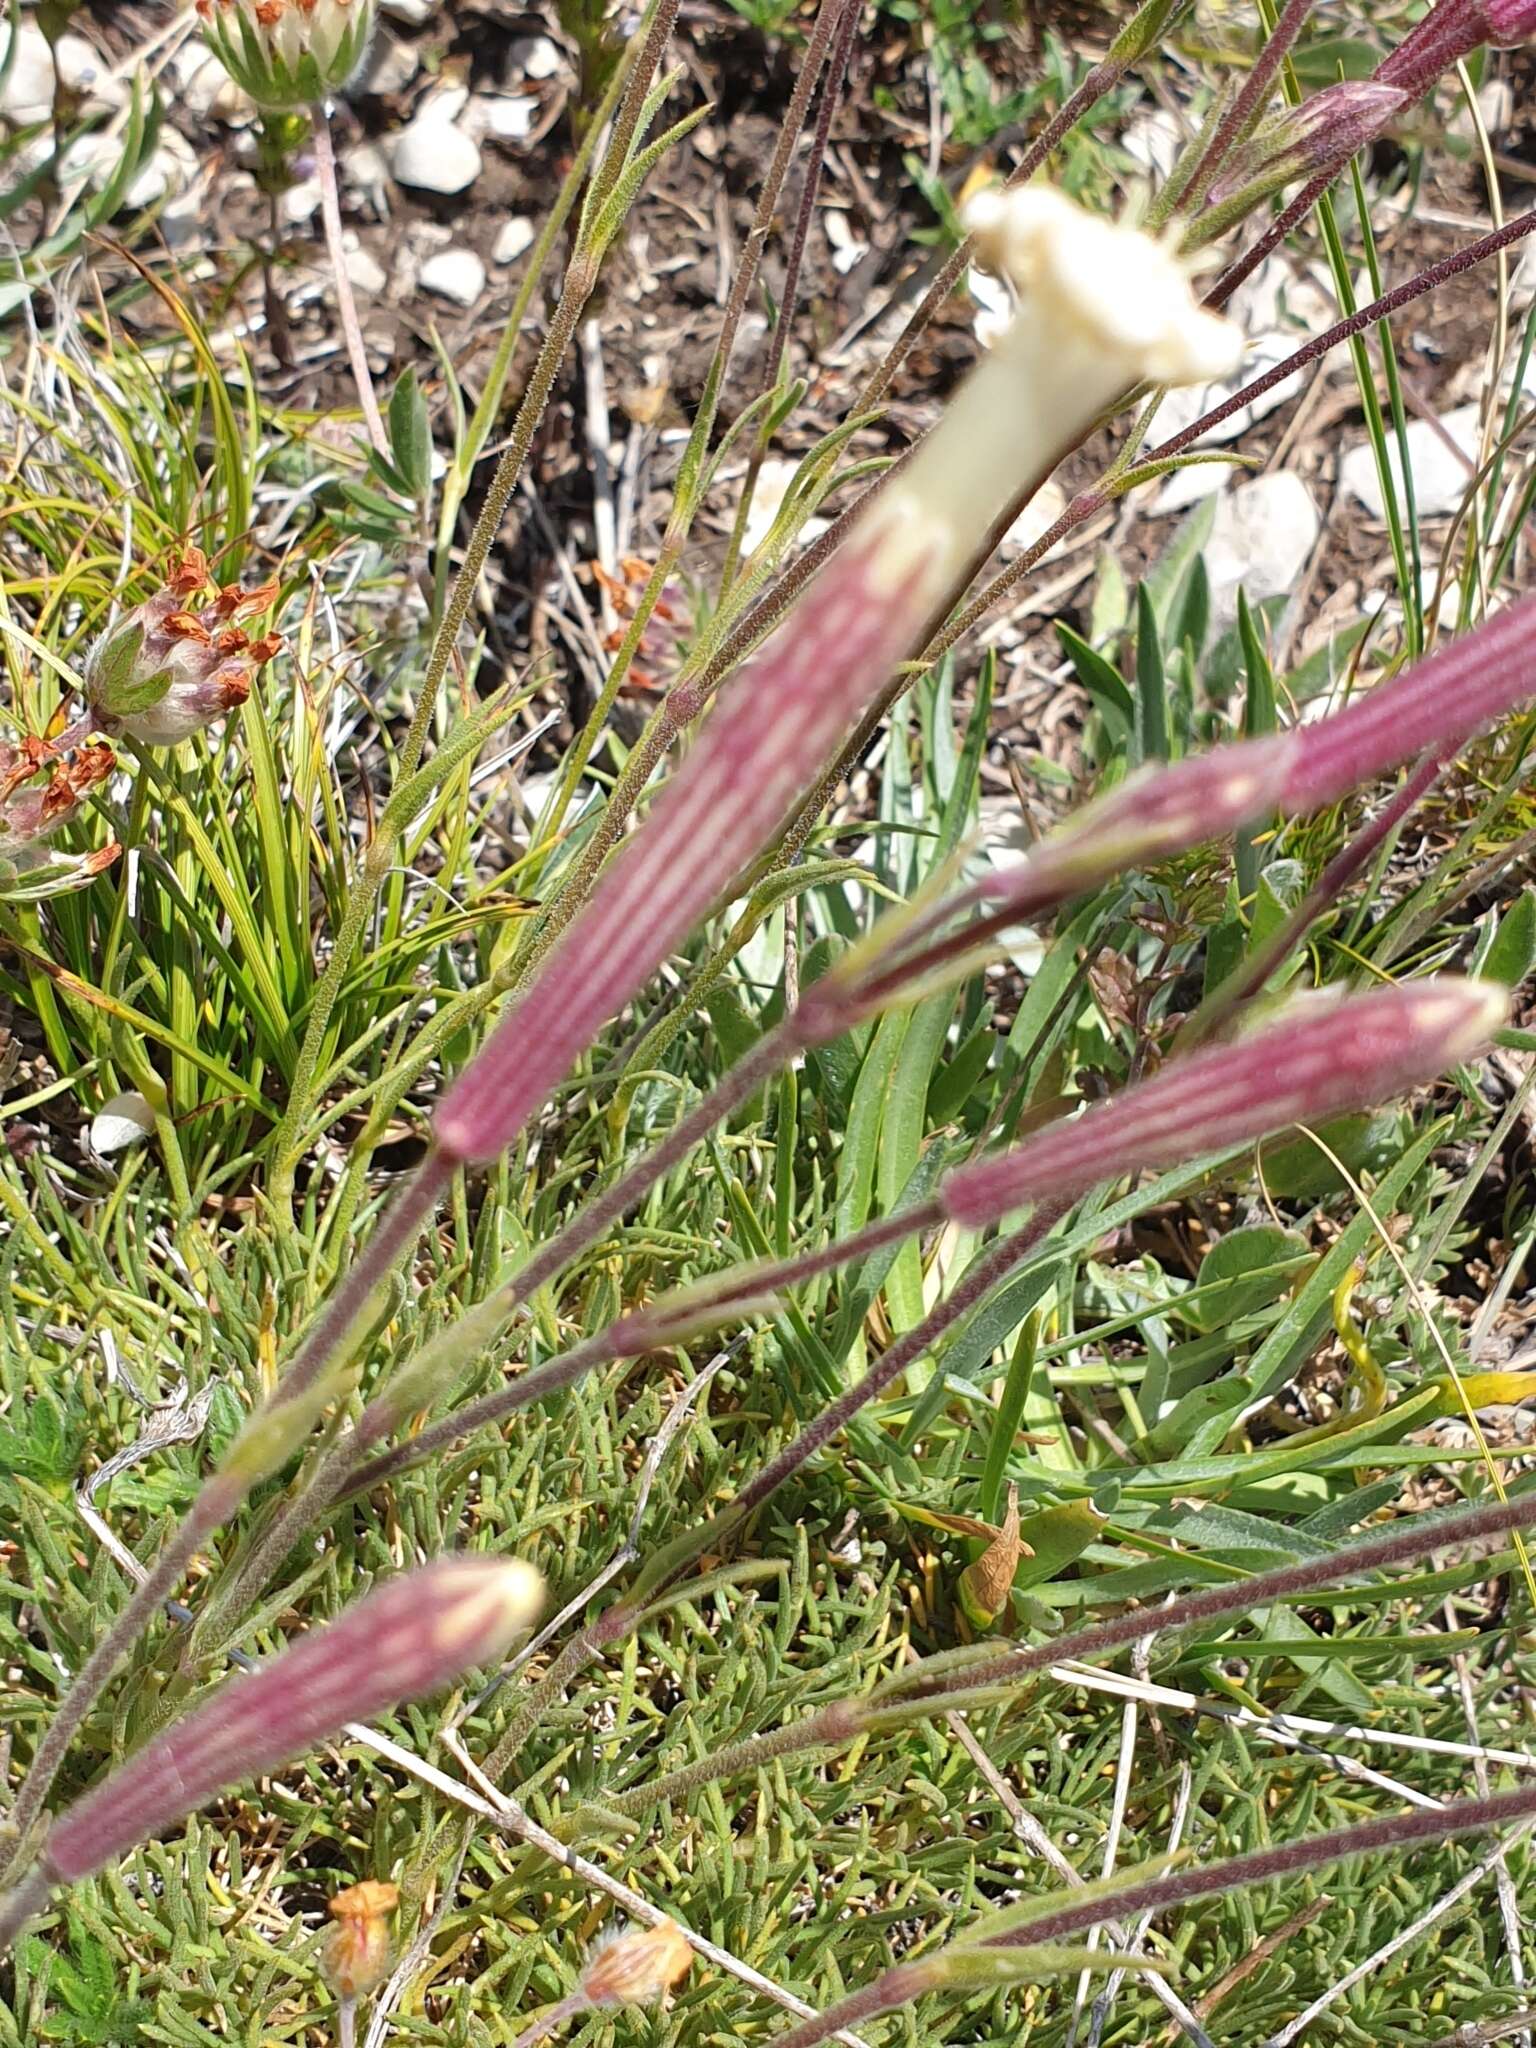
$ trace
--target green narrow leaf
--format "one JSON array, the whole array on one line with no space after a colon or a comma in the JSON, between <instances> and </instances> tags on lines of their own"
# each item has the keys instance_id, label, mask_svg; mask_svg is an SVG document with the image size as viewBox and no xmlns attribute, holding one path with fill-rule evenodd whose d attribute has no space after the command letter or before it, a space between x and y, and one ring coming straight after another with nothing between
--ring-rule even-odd
<instances>
[{"instance_id":1,"label":"green narrow leaf","mask_svg":"<svg viewBox=\"0 0 1536 2048\"><path fill-rule=\"evenodd\" d=\"M429 412L414 367L409 365L397 382L390 398L388 412L389 440L395 463L410 495L418 505L425 505L431 494L433 444Z\"/></svg>"}]
</instances>

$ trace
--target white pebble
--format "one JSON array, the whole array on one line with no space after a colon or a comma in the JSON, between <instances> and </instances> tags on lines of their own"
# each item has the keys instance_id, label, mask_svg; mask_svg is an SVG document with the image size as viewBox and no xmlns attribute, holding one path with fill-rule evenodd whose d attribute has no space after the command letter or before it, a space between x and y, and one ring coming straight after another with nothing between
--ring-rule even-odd
<instances>
[{"instance_id":1,"label":"white pebble","mask_svg":"<svg viewBox=\"0 0 1536 2048\"><path fill-rule=\"evenodd\" d=\"M447 249L430 257L422 264L419 280L422 289L465 307L473 306L480 297L486 282L485 265L476 253L467 249Z\"/></svg>"},{"instance_id":2,"label":"white pebble","mask_svg":"<svg viewBox=\"0 0 1536 2048\"><path fill-rule=\"evenodd\" d=\"M514 216L503 225L498 234L493 250L493 260L499 264L511 264L533 244L536 234L532 221L524 217Z\"/></svg>"},{"instance_id":3,"label":"white pebble","mask_svg":"<svg viewBox=\"0 0 1536 2048\"><path fill-rule=\"evenodd\" d=\"M478 145L460 129L431 113L411 121L395 140L392 156L392 173L400 183L422 190L451 195L466 190L480 173L482 158Z\"/></svg>"}]
</instances>

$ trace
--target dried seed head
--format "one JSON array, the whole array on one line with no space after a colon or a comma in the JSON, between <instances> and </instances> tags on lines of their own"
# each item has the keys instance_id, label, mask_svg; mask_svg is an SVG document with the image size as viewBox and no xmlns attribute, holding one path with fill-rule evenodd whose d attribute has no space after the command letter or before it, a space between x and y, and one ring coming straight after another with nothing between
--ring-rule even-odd
<instances>
[{"instance_id":1,"label":"dried seed head","mask_svg":"<svg viewBox=\"0 0 1536 2048\"><path fill-rule=\"evenodd\" d=\"M667 1918L651 1928L629 1928L594 1946L583 1969L579 1987L591 2007L651 2003L663 1997L688 1973L694 1951L675 1922Z\"/></svg>"},{"instance_id":2,"label":"dried seed head","mask_svg":"<svg viewBox=\"0 0 1536 2048\"><path fill-rule=\"evenodd\" d=\"M47 742L29 735L16 745L0 741L0 855L8 855L21 846L44 840L75 818L88 793L112 774L116 762L111 747L99 743L79 746L69 758L60 754Z\"/></svg>"},{"instance_id":3,"label":"dried seed head","mask_svg":"<svg viewBox=\"0 0 1536 2048\"><path fill-rule=\"evenodd\" d=\"M374 0L195 0L206 39L236 83L262 107L276 111L296 111L344 90L361 67L375 23Z\"/></svg>"},{"instance_id":4,"label":"dried seed head","mask_svg":"<svg viewBox=\"0 0 1536 2048\"><path fill-rule=\"evenodd\" d=\"M381 1982L388 1969L390 1958L389 1917L399 1902L398 1886L387 1882L368 1880L339 1892L329 1902L327 1911L338 1924L331 1931L323 1951L322 1966L326 1980L340 1998L363 1996Z\"/></svg>"},{"instance_id":5,"label":"dried seed head","mask_svg":"<svg viewBox=\"0 0 1536 2048\"><path fill-rule=\"evenodd\" d=\"M125 733L143 745L174 745L210 725L247 700L256 670L284 647L281 635L269 634L253 640L234 620L268 608L278 594L275 581L245 591L236 585L218 587L200 550L189 548L170 557L162 587L102 636L90 653L83 677L94 726L109 733ZM201 595L208 600L197 607L191 601Z\"/></svg>"},{"instance_id":6,"label":"dried seed head","mask_svg":"<svg viewBox=\"0 0 1536 2048\"><path fill-rule=\"evenodd\" d=\"M63 855L49 845L52 836L77 816L88 794L114 772L115 758L110 746L84 743L66 755L44 740L29 735L16 744L0 741L0 900L33 902L82 887L113 862L120 849L113 843L93 854Z\"/></svg>"}]
</instances>

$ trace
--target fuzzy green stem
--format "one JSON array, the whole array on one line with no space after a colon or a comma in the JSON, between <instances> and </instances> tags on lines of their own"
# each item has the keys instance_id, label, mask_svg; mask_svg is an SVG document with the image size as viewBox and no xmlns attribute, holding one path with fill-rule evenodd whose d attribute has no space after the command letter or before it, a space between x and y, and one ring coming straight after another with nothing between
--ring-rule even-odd
<instances>
[{"instance_id":1,"label":"fuzzy green stem","mask_svg":"<svg viewBox=\"0 0 1536 2048\"><path fill-rule=\"evenodd\" d=\"M496 533L524 466L559 370L597 280L600 256L583 245L572 256L558 301L505 448L489 484L432 647L412 723L398 761L397 790L413 775L422 755L436 700ZM394 843L405 822L391 817L389 806L348 900L337 942L313 993L304 1039L294 1069L283 1119L272 1143L271 1201L280 1218L291 1209L300 1138L311 1108L311 1096L333 1010L375 898L393 861ZM592 190L598 200L616 181L672 24L679 0L664 0L631 75L608 149Z\"/></svg>"},{"instance_id":2,"label":"fuzzy green stem","mask_svg":"<svg viewBox=\"0 0 1536 2048\"><path fill-rule=\"evenodd\" d=\"M282 1510L242 1566L220 1608L233 1611L262 1588L307 1527L344 1497L391 1479L465 1437L567 1387L611 1357L606 1331L433 1424L396 1450L364 1463L368 1450L403 1424L414 1407L426 1404L434 1381L461 1373L477 1353L493 1343L514 1311L594 1242L692 1150L693 1146L800 1048L792 1021L769 1033L653 1147L610 1188L589 1200L505 1285L437 1335L407 1368L414 1393L403 1408L399 1389L387 1381L367 1405L354 1428L341 1436Z\"/></svg>"}]
</instances>

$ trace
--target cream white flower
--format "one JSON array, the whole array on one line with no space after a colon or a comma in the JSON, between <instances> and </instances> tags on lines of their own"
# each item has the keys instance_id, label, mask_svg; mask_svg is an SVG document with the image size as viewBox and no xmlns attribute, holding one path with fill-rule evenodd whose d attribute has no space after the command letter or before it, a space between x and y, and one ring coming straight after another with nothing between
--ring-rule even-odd
<instances>
[{"instance_id":1,"label":"cream white flower","mask_svg":"<svg viewBox=\"0 0 1536 2048\"><path fill-rule=\"evenodd\" d=\"M1137 384L1196 385L1227 374L1240 358L1243 339L1233 324L1199 306L1187 270L1169 243L1088 214L1050 187L978 195L966 213L981 266L1007 279L1019 297L1016 315L989 355L951 401L944 417L907 469L878 500L871 519L883 521L894 539L886 561L894 588L921 563L941 588L962 571L1000 511L1029 481L1042 481L1104 409Z\"/></svg>"}]
</instances>

